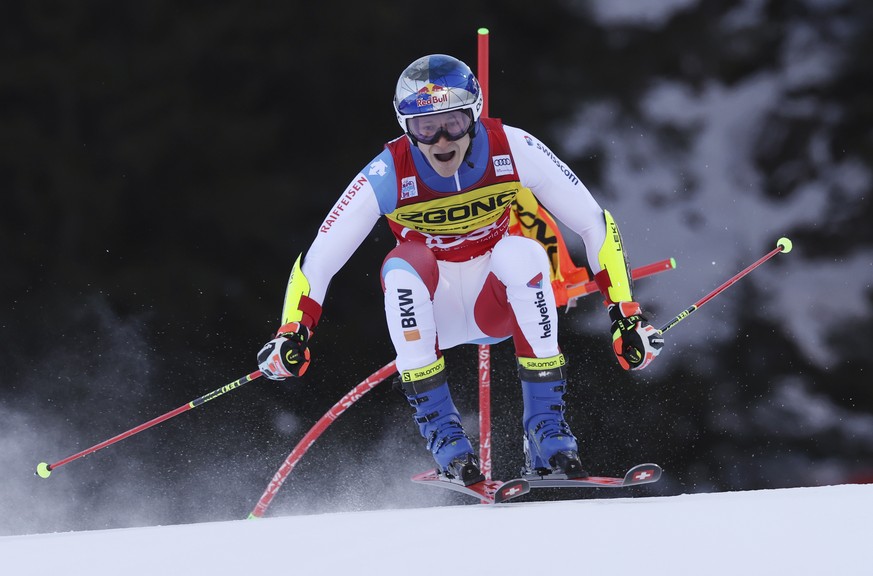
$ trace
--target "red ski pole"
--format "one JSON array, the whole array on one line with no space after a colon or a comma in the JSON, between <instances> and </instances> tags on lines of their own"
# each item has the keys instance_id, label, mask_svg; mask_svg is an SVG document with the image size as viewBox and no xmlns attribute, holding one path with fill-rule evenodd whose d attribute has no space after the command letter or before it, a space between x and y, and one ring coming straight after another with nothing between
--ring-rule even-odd
<instances>
[{"instance_id":1,"label":"red ski pole","mask_svg":"<svg viewBox=\"0 0 873 576\"><path fill-rule=\"evenodd\" d=\"M73 455L52 464L40 462L37 467L37 475L43 478L48 478L52 470L111 445L189 410L218 397L260 377L262 373L258 370L196 399L184 405L161 416L157 417L114 437Z\"/></svg>"},{"instance_id":2,"label":"red ski pole","mask_svg":"<svg viewBox=\"0 0 873 576\"><path fill-rule=\"evenodd\" d=\"M777 242L777 247L772 250L755 262L728 280L720 286L699 300L694 304L684 310L662 327L659 331L660 334L665 333L717 295L759 266L780 252L787 253L791 251L792 247L791 241L786 237L782 237Z\"/></svg>"}]
</instances>

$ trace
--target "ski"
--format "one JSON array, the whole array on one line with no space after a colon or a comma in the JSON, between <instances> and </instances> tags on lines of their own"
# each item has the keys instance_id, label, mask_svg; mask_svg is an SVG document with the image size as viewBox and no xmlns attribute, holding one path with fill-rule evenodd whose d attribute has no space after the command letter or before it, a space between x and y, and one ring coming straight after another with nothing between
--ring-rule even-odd
<instances>
[{"instance_id":1,"label":"ski","mask_svg":"<svg viewBox=\"0 0 873 576\"><path fill-rule=\"evenodd\" d=\"M606 488L620 488L657 482L661 478L662 470L658 464L648 463L634 466L622 477L589 476L582 478L567 478L564 474L554 473L543 475L534 473L506 481L484 480L467 486L439 474L434 469L411 477L413 482L444 488L468 495L488 503L501 503L526 494L532 489L543 488L589 487Z\"/></svg>"},{"instance_id":2,"label":"ski","mask_svg":"<svg viewBox=\"0 0 873 576\"><path fill-rule=\"evenodd\" d=\"M589 487L620 488L657 482L661 478L662 470L659 465L652 463L635 465L622 477L606 477L592 476L581 478L568 478L564 475L555 473L544 475L540 475L535 473L522 475L521 479L527 481L529 488Z\"/></svg>"},{"instance_id":3,"label":"ski","mask_svg":"<svg viewBox=\"0 0 873 576\"><path fill-rule=\"evenodd\" d=\"M484 502L491 504L504 502L528 493L530 488L526 479L518 478L503 482L496 480L484 480L466 486L459 482L454 481L439 474L434 470L412 476L413 482L435 486L448 489L474 497Z\"/></svg>"}]
</instances>

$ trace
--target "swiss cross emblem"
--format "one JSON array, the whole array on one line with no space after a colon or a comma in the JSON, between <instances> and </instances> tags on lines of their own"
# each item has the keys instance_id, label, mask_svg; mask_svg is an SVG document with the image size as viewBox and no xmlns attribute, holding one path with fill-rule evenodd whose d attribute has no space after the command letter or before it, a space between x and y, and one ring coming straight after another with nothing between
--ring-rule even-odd
<instances>
[{"instance_id":1,"label":"swiss cross emblem","mask_svg":"<svg viewBox=\"0 0 873 576\"><path fill-rule=\"evenodd\" d=\"M514 485L514 486L511 487L503 490L502 493L507 496L513 496L517 494L517 493L521 491L520 487Z\"/></svg>"},{"instance_id":2,"label":"swiss cross emblem","mask_svg":"<svg viewBox=\"0 0 873 576\"><path fill-rule=\"evenodd\" d=\"M645 480L653 476L652 472L649 470L642 470L633 475L634 480L636 480L640 481Z\"/></svg>"}]
</instances>

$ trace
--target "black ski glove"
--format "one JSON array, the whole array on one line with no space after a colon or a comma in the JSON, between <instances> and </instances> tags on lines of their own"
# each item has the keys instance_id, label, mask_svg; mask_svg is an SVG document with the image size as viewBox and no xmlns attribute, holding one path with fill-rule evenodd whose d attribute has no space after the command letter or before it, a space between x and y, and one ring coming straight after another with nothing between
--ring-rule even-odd
<instances>
[{"instance_id":1,"label":"black ski glove","mask_svg":"<svg viewBox=\"0 0 873 576\"><path fill-rule=\"evenodd\" d=\"M642 314L639 303L626 301L609 305L608 311L612 321L611 330L613 338L613 349L620 365L626 370L640 370L649 365L659 353L664 344L663 336L652 326Z\"/></svg>"}]
</instances>

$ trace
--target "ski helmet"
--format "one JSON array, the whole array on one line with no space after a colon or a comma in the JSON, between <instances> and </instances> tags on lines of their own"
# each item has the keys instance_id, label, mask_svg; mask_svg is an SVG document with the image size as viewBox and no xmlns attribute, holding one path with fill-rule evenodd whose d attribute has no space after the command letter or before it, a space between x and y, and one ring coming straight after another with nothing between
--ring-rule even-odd
<instances>
[{"instance_id":1,"label":"ski helmet","mask_svg":"<svg viewBox=\"0 0 873 576\"><path fill-rule=\"evenodd\" d=\"M393 102L398 121L404 131L414 142L425 141L411 132L409 120L415 117L433 115L451 111L461 111L470 117L469 123L461 134L446 132L450 140L460 138L469 133L473 135L483 107L483 95L477 80L468 66L459 60L450 56L438 54L421 57L408 66L398 79Z\"/></svg>"}]
</instances>

